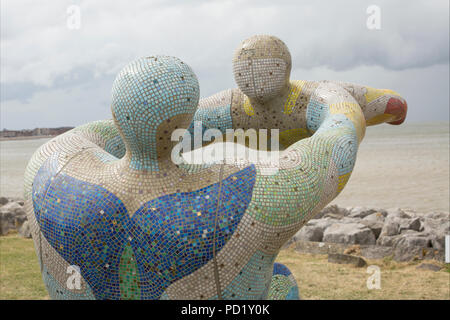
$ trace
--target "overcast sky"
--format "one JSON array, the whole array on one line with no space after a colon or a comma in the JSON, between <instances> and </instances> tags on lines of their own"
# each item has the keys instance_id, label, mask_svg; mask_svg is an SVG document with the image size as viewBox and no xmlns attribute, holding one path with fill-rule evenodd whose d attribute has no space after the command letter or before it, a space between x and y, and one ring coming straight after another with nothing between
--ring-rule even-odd
<instances>
[{"instance_id":1,"label":"overcast sky","mask_svg":"<svg viewBox=\"0 0 450 320\"><path fill-rule=\"evenodd\" d=\"M198 76L202 98L235 85L233 77L231 62L233 51L243 39L256 34L268 34L277 36L287 44L291 52L293 63L291 78L310 80L342 80L395 90L407 99L409 110L407 122L449 121L449 2L445 0L386 0L332 0L328 1L306 0L281 1L251 0L208 1L194 0L173 1L39 0L1 0L1 93L0 128L16 129L42 127L74 126L95 120L110 118L111 85L117 72L128 62L138 57L159 54L177 56L190 65ZM366 11L371 4L380 7L380 30L369 30L366 22L370 15ZM73 5L80 7L80 24L77 30L76 12L67 9Z\"/></svg>"}]
</instances>

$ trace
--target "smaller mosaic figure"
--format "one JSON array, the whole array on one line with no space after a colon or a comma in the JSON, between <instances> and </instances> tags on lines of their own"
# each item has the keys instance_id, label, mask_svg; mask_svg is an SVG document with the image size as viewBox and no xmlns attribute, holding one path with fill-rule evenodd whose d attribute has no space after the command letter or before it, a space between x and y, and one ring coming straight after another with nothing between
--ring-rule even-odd
<instances>
[{"instance_id":1,"label":"smaller mosaic figure","mask_svg":"<svg viewBox=\"0 0 450 320\"><path fill-rule=\"evenodd\" d=\"M206 98L200 100L199 105L189 129L191 136L194 132L194 125L200 126L203 133L208 129L219 129L224 135L227 129L280 129L279 142L282 147L287 147L300 140L311 136L317 129L321 123L313 113L315 109L310 107L314 102L315 91L322 85L328 83L336 85L346 90L356 101L362 110L367 126L383 123L400 124L405 120L407 107L406 101L397 93L391 90L374 88L345 82L325 81L290 80L290 76L292 65L291 55L285 43L276 37L265 35L257 35L244 40L235 51L233 58L233 72L238 88L225 90Z\"/></svg>"}]
</instances>

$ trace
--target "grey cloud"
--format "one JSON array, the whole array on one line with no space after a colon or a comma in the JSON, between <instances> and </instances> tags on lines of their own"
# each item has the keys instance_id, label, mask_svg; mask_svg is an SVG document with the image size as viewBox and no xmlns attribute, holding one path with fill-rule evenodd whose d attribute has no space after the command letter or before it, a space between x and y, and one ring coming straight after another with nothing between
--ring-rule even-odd
<instances>
[{"instance_id":1,"label":"grey cloud","mask_svg":"<svg viewBox=\"0 0 450 320\"><path fill-rule=\"evenodd\" d=\"M381 8L381 30L371 31L366 28L366 8L375 2L371 0L323 1L279 1L257 0L203 1L199 0L179 1L94 1L60 0L25 1L7 0L1 2L1 100L2 126L19 128L37 125L74 125L96 119L109 117L109 102L111 86L116 73L129 61L141 56L160 54L174 55L187 62L198 76L203 97L235 85L231 70L231 59L234 50L243 39L255 34L273 34L285 41L293 57L293 79L320 75L323 80L345 75L347 81L362 82L376 82L376 87L404 87L413 105L424 103L418 92L434 92L449 82L445 77L449 58L448 35L448 1L435 0L399 1L377 0L376 4ZM81 9L81 30L70 30L66 27L67 7L72 4L79 4ZM443 107L448 108L448 91L434 97L434 117L444 114ZM419 82L426 74L427 82ZM33 119L24 121L28 115Z\"/></svg>"}]
</instances>

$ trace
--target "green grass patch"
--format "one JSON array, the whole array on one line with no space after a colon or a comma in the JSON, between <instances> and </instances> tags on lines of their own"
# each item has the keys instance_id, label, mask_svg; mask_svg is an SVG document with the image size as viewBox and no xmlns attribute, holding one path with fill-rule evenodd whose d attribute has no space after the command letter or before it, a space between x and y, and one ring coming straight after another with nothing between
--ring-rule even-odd
<instances>
[{"instance_id":1,"label":"green grass patch","mask_svg":"<svg viewBox=\"0 0 450 320\"><path fill-rule=\"evenodd\" d=\"M15 234L0 237L0 299L6 299L10 300L14 299L49 299L48 294L45 288L41 275L37 256L34 247L32 239L24 239Z\"/></svg>"}]
</instances>

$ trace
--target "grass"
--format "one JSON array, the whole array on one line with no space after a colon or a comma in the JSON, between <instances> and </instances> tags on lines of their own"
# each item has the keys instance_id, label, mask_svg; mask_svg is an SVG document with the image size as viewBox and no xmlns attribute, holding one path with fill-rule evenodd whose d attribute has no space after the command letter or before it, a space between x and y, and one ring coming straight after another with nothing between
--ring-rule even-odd
<instances>
[{"instance_id":1,"label":"grass","mask_svg":"<svg viewBox=\"0 0 450 320\"><path fill-rule=\"evenodd\" d=\"M33 241L29 239L20 238L16 233L11 235L0 237L0 299L50 299L44 285L41 275L37 256L35 252Z\"/></svg>"},{"instance_id":2,"label":"grass","mask_svg":"<svg viewBox=\"0 0 450 320\"><path fill-rule=\"evenodd\" d=\"M434 261L430 262L442 266L442 270L437 272L415 269L420 262L398 263L388 258L381 260L368 260L368 265L377 265L381 271L381 289L367 289L366 282L370 274L367 273L367 268L358 268L347 265L343 265L328 263L326 255L299 254L292 249L287 249L280 252L277 261L285 264L293 273L298 282L302 299L442 299L450 299L450 265ZM0 299L49 299L41 277L39 266L32 239L24 239L15 234L0 237Z\"/></svg>"},{"instance_id":3,"label":"grass","mask_svg":"<svg viewBox=\"0 0 450 320\"><path fill-rule=\"evenodd\" d=\"M287 249L280 252L277 261L285 264L294 275L298 283L302 299L359 299L363 300L386 299L394 300L401 299L450 299L450 265L435 261L424 261L428 263L437 264L443 268L437 272L415 268L423 262L417 261L400 263L388 258L377 260L366 260L368 265L375 265L380 268L381 280L381 288L368 290L367 285L367 280L371 275L368 271L367 267L359 268L347 265L328 263L326 255L299 254L292 249Z\"/></svg>"}]
</instances>

